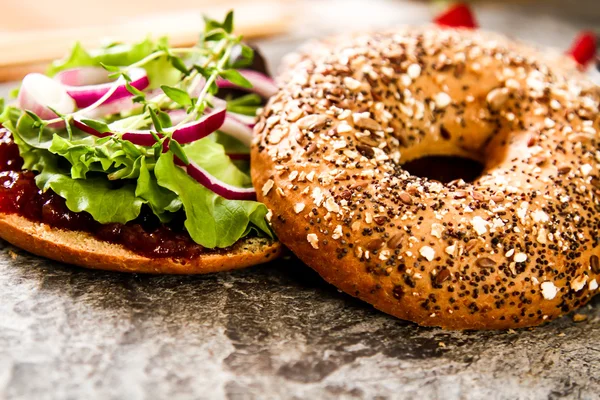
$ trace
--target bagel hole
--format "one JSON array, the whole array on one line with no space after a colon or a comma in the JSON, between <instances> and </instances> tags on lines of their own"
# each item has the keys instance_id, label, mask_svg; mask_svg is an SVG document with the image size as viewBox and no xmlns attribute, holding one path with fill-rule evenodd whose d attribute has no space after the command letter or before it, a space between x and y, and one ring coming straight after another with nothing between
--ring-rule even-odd
<instances>
[{"instance_id":1,"label":"bagel hole","mask_svg":"<svg viewBox=\"0 0 600 400\"><path fill-rule=\"evenodd\" d=\"M412 175L438 181L443 183L447 183L457 179L462 179L466 182L472 182L482 174L484 168L483 164L475 160L469 158L457 156L452 156L436 155L434 156L427 156L412 160L402 165L402 168L406 170Z\"/></svg>"}]
</instances>

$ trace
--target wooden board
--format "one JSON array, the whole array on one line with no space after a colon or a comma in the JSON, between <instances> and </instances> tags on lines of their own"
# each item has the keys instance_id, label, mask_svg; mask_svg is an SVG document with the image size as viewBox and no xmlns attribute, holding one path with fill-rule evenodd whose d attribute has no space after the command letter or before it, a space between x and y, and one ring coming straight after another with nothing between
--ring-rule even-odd
<instances>
[{"instance_id":1,"label":"wooden board","mask_svg":"<svg viewBox=\"0 0 600 400\"><path fill-rule=\"evenodd\" d=\"M8 5L3 4L2 24L0 28L0 81L19 79L28 72L42 70L50 60L62 57L77 40L86 46L95 47L107 42L140 40L149 35L156 37L168 35L172 44L178 46L190 45L195 42L203 25L202 14L221 19L229 9L236 9L236 31L248 38L270 35L284 32L290 24L289 2L272 0L218 2L211 5L203 5L206 1L178 0L175 6L164 12L164 1L146 0L143 8L132 6L132 2L105 0L101 2L76 2L72 0L62 0L50 2L45 6L36 0L8 0ZM119 2L128 4L117 6Z\"/></svg>"}]
</instances>

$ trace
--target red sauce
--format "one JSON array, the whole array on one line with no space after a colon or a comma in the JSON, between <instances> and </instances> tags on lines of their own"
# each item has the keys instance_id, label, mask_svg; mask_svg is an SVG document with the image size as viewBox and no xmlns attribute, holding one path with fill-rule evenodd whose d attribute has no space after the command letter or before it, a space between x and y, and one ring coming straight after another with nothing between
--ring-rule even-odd
<instances>
[{"instance_id":1,"label":"red sauce","mask_svg":"<svg viewBox=\"0 0 600 400\"><path fill-rule=\"evenodd\" d=\"M0 129L0 213L16 213L34 221L42 222L54 227L65 229L90 232L100 239L122 245L132 251L151 257L164 257L191 258L203 252L204 248L194 242L183 227L183 214L177 215L169 225L161 224L151 211L144 208L137 219L126 224L99 224L86 212L73 212L68 209L64 199L50 190L43 194L36 186L34 172L21 170L23 163L17 147L8 131Z\"/></svg>"},{"instance_id":2,"label":"red sauce","mask_svg":"<svg viewBox=\"0 0 600 400\"><path fill-rule=\"evenodd\" d=\"M9 131L4 128L0 124L0 171L20 171L23 165L23 161L20 157L18 147L13 142L12 137Z\"/></svg>"}]
</instances>

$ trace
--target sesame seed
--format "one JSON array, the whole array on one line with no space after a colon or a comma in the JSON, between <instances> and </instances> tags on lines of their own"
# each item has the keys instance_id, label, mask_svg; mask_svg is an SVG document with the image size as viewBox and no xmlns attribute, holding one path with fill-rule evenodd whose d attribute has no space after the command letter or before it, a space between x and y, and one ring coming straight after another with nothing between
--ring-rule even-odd
<instances>
[{"instance_id":1,"label":"sesame seed","mask_svg":"<svg viewBox=\"0 0 600 400\"><path fill-rule=\"evenodd\" d=\"M344 85L349 89L352 91L354 91L360 89L361 85L361 82L357 80L350 77L345 77L344 80Z\"/></svg>"},{"instance_id":2,"label":"sesame seed","mask_svg":"<svg viewBox=\"0 0 600 400\"><path fill-rule=\"evenodd\" d=\"M434 99L435 103L438 108L443 109L447 107L451 102L452 100L450 96L446 93L445 92L441 92L437 94L436 94Z\"/></svg>"},{"instance_id":3,"label":"sesame seed","mask_svg":"<svg viewBox=\"0 0 600 400\"><path fill-rule=\"evenodd\" d=\"M418 64L412 64L408 67L407 72L408 76L413 80L417 78L421 75L421 66Z\"/></svg>"}]
</instances>

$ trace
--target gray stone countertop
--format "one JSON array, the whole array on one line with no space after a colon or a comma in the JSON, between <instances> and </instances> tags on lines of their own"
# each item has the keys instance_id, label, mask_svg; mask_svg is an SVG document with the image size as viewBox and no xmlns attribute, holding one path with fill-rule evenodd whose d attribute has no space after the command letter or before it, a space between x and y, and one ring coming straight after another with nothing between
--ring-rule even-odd
<instances>
[{"instance_id":1,"label":"gray stone countertop","mask_svg":"<svg viewBox=\"0 0 600 400\"><path fill-rule=\"evenodd\" d=\"M454 332L419 327L383 314L324 283L317 274L293 258L235 272L200 276L146 276L90 271L41 259L0 241L0 399L135 399L194 398L389 399L600 399L600 297L580 311L588 320L575 324L570 315L540 328L501 332ZM309 38L353 28L359 29L428 21L431 11L421 2L387 1L337 1L304 1L302 22L287 36L258 42L274 67L282 55ZM537 43L565 48L579 28L600 28L600 3L596 0L564 1L553 0L541 2L476 3L481 26Z\"/></svg>"}]
</instances>

